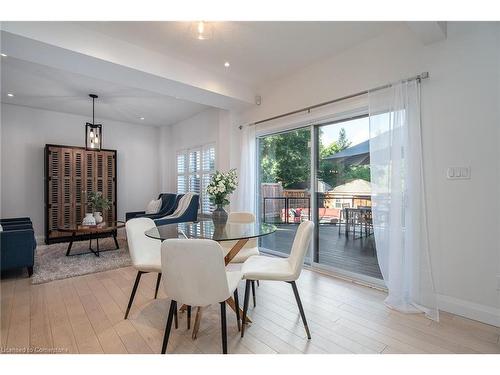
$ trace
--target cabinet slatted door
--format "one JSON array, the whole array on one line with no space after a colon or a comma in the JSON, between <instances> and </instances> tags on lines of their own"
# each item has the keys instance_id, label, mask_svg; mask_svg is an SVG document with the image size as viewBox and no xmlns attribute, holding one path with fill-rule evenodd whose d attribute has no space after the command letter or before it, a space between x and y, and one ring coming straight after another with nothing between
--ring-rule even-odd
<instances>
[{"instance_id":1,"label":"cabinet slatted door","mask_svg":"<svg viewBox=\"0 0 500 375\"><path fill-rule=\"evenodd\" d=\"M115 154L110 152L104 152L104 167L105 171L104 188L103 194L111 203L112 201L112 206L104 213L104 218L107 222L111 222L116 220L115 216L116 210L116 205L115 188L116 178L115 180L116 173L115 169L116 167L115 158Z\"/></svg>"},{"instance_id":2,"label":"cabinet slatted door","mask_svg":"<svg viewBox=\"0 0 500 375\"><path fill-rule=\"evenodd\" d=\"M95 191L95 152L90 151L86 151L85 154L85 188L84 192L85 196L85 201L86 201L88 193Z\"/></svg>"},{"instance_id":3,"label":"cabinet slatted door","mask_svg":"<svg viewBox=\"0 0 500 375\"><path fill-rule=\"evenodd\" d=\"M47 209L48 213L47 217L48 235L56 238L60 233L56 231L59 225L60 191L61 181L60 168L62 155L60 148L49 147L47 157L48 158L47 169L48 176L47 181L48 186L47 191Z\"/></svg>"},{"instance_id":4,"label":"cabinet slatted door","mask_svg":"<svg viewBox=\"0 0 500 375\"><path fill-rule=\"evenodd\" d=\"M82 221L86 211L85 177L86 173L85 164L85 154L83 150L74 150L73 156L74 158L74 177L73 181L74 191L74 222L77 223L83 222Z\"/></svg>"},{"instance_id":5,"label":"cabinet slatted door","mask_svg":"<svg viewBox=\"0 0 500 375\"><path fill-rule=\"evenodd\" d=\"M103 213L104 219L109 222L115 221L117 207L116 198L116 150L88 151L80 147L76 147L52 145L45 145L46 163L45 169L46 173L45 199L46 207L46 221L45 225L46 243L67 240L68 233L59 232L57 228L74 226L82 222L85 213L90 211L87 205L88 192L100 192L111 201L111 207Z\"/></svg>"},{"instance_id":6,"label":"cabinet slatted door","mask_svg":"<svg viewBox=\"0 0 500 375\"><path fill-rule=\"evenodd\" d=\"M73 150L64 147L61 151L62 156L61 171L60 170L62 187L61 188L62 196L61 194L60 207L62 214L59 218L59 226L64 227L69 227L75 224L75 219L73 214L74 202L73 200L74 194L72 187L73 179Z\"/></svg>"}]
</instances>

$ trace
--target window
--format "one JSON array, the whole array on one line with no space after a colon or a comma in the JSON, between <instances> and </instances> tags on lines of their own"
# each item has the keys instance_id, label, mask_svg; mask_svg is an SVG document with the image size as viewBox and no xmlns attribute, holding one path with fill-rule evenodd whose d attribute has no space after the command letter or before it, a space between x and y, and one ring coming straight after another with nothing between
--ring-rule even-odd
<instances>
[{"instance_id":1,"label":"window","mask_svg":"<svg viewBox=\"0 0 500 375\"><path fill-rule=\"evenodd\" d=\"M209 144L200 147L183 150L177 152L177 190L179 194L190 192L194 192L200 194L200 212L207 214L213 210L213 205L209 202L209 198L206 193L206 189L212 176L215 172L215 144Z\"/></svg>"}]
</instances>

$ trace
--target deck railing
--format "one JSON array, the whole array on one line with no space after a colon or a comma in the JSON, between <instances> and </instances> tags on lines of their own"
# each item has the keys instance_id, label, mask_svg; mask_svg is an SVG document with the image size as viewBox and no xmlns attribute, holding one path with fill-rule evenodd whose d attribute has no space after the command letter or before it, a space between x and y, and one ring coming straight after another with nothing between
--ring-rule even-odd
<instances>
[{"instance_id":1,"label":"deck railing","mask_svg":"<svg viewBox=\"0 0 500 375\"><path fill-rule=\"evenodd\" d=\"M298 224L304 219L311 220L311 205L310 196L300 197L290 197L283 196L279 197L262 197L262 221L277 224ZM371 205L371 197L363 195L340 195L318 194L317 203L319 218L321 224L335 224L340 220L341 212L344 207L345 202L348 202L347 207L352 208L360 206L367 206ZM341 207L333 207L327 208L325 202L335 202L335 199L340 199L343 204Z\"/></svg>"}]
</instances>

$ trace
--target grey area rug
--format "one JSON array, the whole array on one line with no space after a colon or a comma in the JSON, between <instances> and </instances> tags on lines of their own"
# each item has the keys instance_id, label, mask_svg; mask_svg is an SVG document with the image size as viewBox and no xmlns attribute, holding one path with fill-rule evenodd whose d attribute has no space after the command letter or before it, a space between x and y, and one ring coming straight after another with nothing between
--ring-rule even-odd
<instances>
[{"instance_id":1,"label":"grey area rug","mask_svg":"<svg viewBox=\"0 0 500 375\"><path fill-rule=\"evenodd\" d=\"M34 272L32 278L32 284L39 284L61 279L98 272L129 266L131 262L130 256L127 247L126 241L119 240L120 249L113 251L101 252L99 258L92 254L66 256L66 251L69 243L62 243L38 246L35 252L35 257ZM88 241L73 242L71 254L82 253L88 251ZM100 249L114 249L115 245L112 238L99 239ZM95 241L93 241L93 247L95 247Z\"/></svg>"}]
</instances>

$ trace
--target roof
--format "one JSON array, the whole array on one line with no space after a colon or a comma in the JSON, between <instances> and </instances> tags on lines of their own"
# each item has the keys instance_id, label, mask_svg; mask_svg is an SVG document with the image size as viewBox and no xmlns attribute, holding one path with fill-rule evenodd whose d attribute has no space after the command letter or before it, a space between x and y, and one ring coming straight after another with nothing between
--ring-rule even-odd
<instances>
[{"instance_id":1,"label":"roof","mask_svg":"<svg viewBox=\"0 0 500 375\"><path fill-rule=\"evenodd\" d=\"M371 183L365 180L361 179L357 179L350 182L337 186L333 189L328 192L331 193L336 194L353 195L371 195Z\"/></svg>"},{"instance_id":2,"label":"roof","mask_svg":"<svg viewBox=\"0 0 500 375\"><path fill-rule=\"evenodd\" d=\"M368 164L369 162L370 151L369 140L363 142L343 150L330 156L324 158L323 160L330 160L336 162L344 162L347 164L352 164L357 165Z\"/></svg>"}]
</instances>

